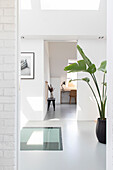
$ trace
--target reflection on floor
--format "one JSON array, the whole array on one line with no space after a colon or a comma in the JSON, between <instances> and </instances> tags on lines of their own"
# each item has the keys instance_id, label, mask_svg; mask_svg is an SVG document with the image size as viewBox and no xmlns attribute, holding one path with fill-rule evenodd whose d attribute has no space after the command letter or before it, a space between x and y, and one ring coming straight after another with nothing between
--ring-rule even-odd
<instances>
[{"instance_id":1,"label":"reflection on floor","mask_svg":"<svg viewBox=\"0 0 113 170\"><path fill-rule=\"evenodd\" d=\"M52 111L51 110L49 114L52 119L48 120L47 121L47 116L45 121L39 122L36 121L27 123L26 127L61 127L62 129L63 145L63 151L20 151L20 169L23 170L32 170L30 169L37 170L105 170L106 154L106 146L103 144L98 143L98 142L95 135L95 122L77 122L71 118L70 120L67 120L61 116L62 120L57 119L62 113L63 108L59 106L59 109L57 107L55 112L53 117L52 115ZM68 112L69 110L69 114L74 116L71 111L67 107L66 112L67 118L68 116ZM60 110L59 111L57 116L57 109ZM74 113L75 108L72 112ZM74 107L74 105L71 106ZM55 119L52 118L54 117Z\"/></svg>"},{"instance_id":2,"label":"reflection on floor","mask_svg":"<svg viewBox=\"0 0 113 170\"><path fill-rule=\"evenodd\" d=\"M46 120L54 119L67 120L65 119L70 120L75 120L76 118L76 107L78 107L74 104L60 104L62 105L58 104L60 105L56 105L56 110L54 113L52 106L50 107L49 111L48 111L46 116L45 119Z\"/></svg>"}]
</instances>

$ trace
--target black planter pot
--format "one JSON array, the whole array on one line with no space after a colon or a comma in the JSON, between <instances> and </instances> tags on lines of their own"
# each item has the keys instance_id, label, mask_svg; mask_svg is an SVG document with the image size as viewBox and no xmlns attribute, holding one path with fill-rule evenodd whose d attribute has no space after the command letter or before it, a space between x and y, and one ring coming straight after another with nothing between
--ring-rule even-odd
<instances>
[{"instance_id":1,"label":"black planter pot","mask_svg":"<svg viewBox=\"0 0 113 170\"><path fill-rule=\"evenodd\" d=\"M98 118L96 128L96 134L97 138L100 143L106 144L106 119L102 120L103 119Z\"/></svg>"}]
</instances>

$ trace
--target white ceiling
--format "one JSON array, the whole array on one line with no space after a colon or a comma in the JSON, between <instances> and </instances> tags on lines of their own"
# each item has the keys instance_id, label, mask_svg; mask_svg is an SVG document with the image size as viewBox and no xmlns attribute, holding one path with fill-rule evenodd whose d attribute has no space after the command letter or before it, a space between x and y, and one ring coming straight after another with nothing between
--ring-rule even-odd
<instances>
[{"instance_id":1,"label":"white ceiling","mask_svg":"<svg viewBox=\"0 0 113 170\"><path fill-rule=\"evenodd\" d=\"M41 9L46 10L97 10L99 9L100 1L101 0L40 0L41 4Z\"/></svg>"},{"instance_id":2,"label":"white ceiling","mask_svg":"<svg viewBox=\"0 0 113 170\"><path fill-rule=\"evenodd\" d=\"M98 38L101 36L99 35L100 36L96 35L95 36L93 35L24 35L20 37L22 38L20 39L29 39L27 40L31 39L35 39L33 40L38 39L45 39L43 40L50 42L48 41L53 42L78 42L76 41L80 39L83 40L87 39L90 40L95 39L102 40ZM104 38L101 39L104 39L105 41L106 37L105 35Z\"/></svg>"},{"instance_id":3,"label":"white ceiling","mask_svg":"<svg viewBox=\"0 0 113 170\"><path fill-rule=\"evenodd\" d=\"M51 36L53 40L55 36L61 36L61 35L65 37L68 36L73 39L82 37L82 38L86 37L91 38L98 38L98 36L106 36L106 1L108 0L100 0L100 7L98 11L87 10L81 11L83 10L67 10L69 11L63 10L41 10L40 1L41 0L27 0L27 1L28 6L23 6L27 8L25 9L26 8L20 10L20 27L21 35L22 35L30 37L37 36L37 38L40 37L44 37L48 40L50 36ZM21 4L26 1L26 0L21 0Z\"/></svg>"}]
</instances>

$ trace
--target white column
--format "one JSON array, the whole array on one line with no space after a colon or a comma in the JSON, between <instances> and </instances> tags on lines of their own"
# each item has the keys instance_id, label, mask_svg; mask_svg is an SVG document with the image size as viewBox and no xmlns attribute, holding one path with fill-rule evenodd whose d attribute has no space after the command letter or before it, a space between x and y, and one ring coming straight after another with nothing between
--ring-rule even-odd
<instances>
[{"instance_id":1,"label":"white column","mask_svg":"<svg viewBox=\"0 0 113 170\"><path fill-rule=\"evenodd\" d=\"M106 170L112 170L113 168L113 0L108 0L107 13L107 57L108 63L107 67L108 71L108 112L107 110L108 115L107 130L107 166Z\"/></svg>"},{"instance_id":2,"label":"white column","mask_svg":"<svg viewBox=\"0 0 113 170\"><path fill-rule=\"evenodd\" d=\"M17 75L15 74L17 70L16 65L17 56L16 47L16 35L17 37L16 28L17 23L16 22L17 14L16 6L17 0L0 0L0 170L12 170L17 169L16 164L16 134L15 136L16 128L16 100L16 79Z\"/></svg>"}]
</instances>

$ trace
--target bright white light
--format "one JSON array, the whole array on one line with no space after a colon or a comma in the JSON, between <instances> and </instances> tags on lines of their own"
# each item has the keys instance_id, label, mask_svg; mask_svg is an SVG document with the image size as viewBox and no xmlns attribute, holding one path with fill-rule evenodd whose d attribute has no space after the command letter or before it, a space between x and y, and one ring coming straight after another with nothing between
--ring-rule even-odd
<instances>
[{"instance_id":1,"label":"bright white light","mask_svg":"<svg viewBox=\"0 0 113 170\"><path fill-rule=\"evenodd\" d=\"M49 120L51 121L55 120L53 121L57 121L61 120L57 118L53 119L55 118Z\"/></svg>"},{"instance_id":2,"label":"bright white light","mask_svg":"<svg viewBox=\"0 0 113 170\"><path fill-rule=\"evenodd\" d=\"M34 111L43 111L43 98L41 97L27 97L27 100L31 107Z\"/></svg>"},{"instance_id":3,"label":"bright white light","mask_svg":"<svg viewBox=\"0 0 113 170\"><path fill-rule=\"evenodd\" d=\"M30 137L27 143L27 145L43 145L43 130L39 130L41 131L34 131Z\"/></svg>"},{"instance_id":4,"label":"bright white light","mask_svg":"<svg viewBox=\"0 0 113 170\"><path fill-rule=\"evenodd\" d=\"M31 4L31 0L21 0L20 2L20 6L22 10L31 10L32 9Z\"/></svg>"},{"instance_id":5,"label":"bright white light","mask_svg":"<svg viewBox=\"0 0 113 170\"><path fill-rule=\"evenodd\" d=\"M22 110L21 112L21 118L20 129L22 129L28 121L28 120Z\"/></svg>"},{"instance_id":6,"label":"bright white light","mask_svg":"<svg viewBox=\"0 0 113 170\"><path fill-rule=\"evenodd\" d=\"M77 111L81 111L81 108L78 104L77 107Z\"/></svg>"},{"instance_id":7,"label":"bright white light","mask_svg":"<svg viewBox=\"0 0 113 170\"><path fill-rule=\"evenodd\" d=\"M40 0L41 2L41 9L44 10L99 10L100 0Z\"/></svg>"}]
</instances>

